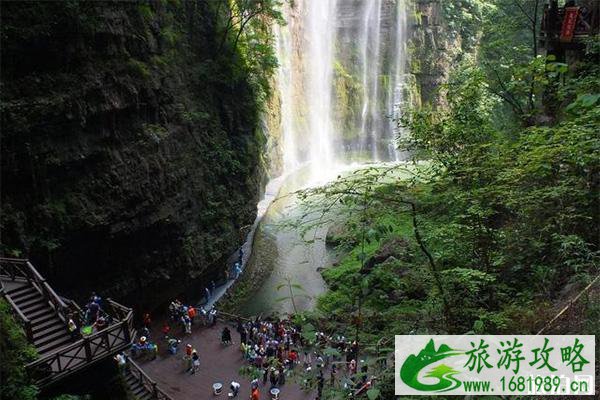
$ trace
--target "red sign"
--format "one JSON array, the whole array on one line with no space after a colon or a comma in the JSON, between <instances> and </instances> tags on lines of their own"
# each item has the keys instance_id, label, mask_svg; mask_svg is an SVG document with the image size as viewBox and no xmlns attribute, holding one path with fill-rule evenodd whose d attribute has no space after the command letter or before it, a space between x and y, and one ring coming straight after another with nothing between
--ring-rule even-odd
<instances>
[{"instance_id":1,"label":"red sign","mask_svg":"<svg viewBox=\"0 0 600 400\"><path fill-rule=\"evenodd\" d=\"M560 38L561 42L571 42L572 40L577 21L579 11L579 7L567 7L565 10L565 14L562 26Z\"/></svg>"}]
</instances>

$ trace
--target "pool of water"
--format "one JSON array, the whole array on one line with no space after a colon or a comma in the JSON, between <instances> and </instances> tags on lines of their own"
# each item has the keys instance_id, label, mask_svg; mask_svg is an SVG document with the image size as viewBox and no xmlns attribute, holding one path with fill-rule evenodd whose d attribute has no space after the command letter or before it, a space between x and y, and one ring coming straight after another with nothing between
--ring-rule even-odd
<instances>
[{"instance_id":1,"label":"pool of water","mask_svg":"<svg viewBox=\"0 0 600 400\"><path fill-rule=\"evenodd\" d=\"M290 313L309 309L314 307L317 296L325 291L326 287L319 270L328 266L332 262L324 240L329 226L325 225L303 232L287 224L291 221L300 221L307 210L294 194L296 190L315 184L310 182L310 173L304 168L286 176L280 187L277 199L270 204L255 233L252 256L254 264L271 271L268 277L260 284L260 288L252 295L240 309L241 313L249 315L276 313Z\"/></svg>"}]
</instances>

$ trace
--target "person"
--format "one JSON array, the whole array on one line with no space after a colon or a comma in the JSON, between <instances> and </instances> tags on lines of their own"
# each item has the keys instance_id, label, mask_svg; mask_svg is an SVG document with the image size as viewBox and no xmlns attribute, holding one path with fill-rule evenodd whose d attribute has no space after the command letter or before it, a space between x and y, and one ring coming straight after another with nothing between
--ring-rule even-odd
<instances>
[{"instance_id":1,"label":"person","mask_svg":"<svg viewBox=\"0 0 600 400\"><path fill-rule=\"evenodd\" d=\"M141 335L148 337L150 337L150 332L148 328L144 326L143 326L140 332Z\"/></svg>"},{"instance_id":2,"label":"person","mask_svg":"<svg viewBox=\"0 0 600 400\"><path fill-rule=\"evenodd\" d=\"M320 355L318 355L316 359L316 364L317 368L322 369L324 366L325 365L323 357Z\"/></svg>"},{"instance_id":3,"label":"person","mask_svg":"<svg viewBox=\"0 0 600 400\"><path fill-rule=\"evenodd\" d=\"M87 323L87 325L91 325L97 320L100 308L98 304L95 302L92 302L88 303L87 308L85 315L85 319Z\"/></svg>"},{"instance_id":4,"label":"person","mask_svg":"<svg viewBox=\"0 0 600 400\"><path fill-rule=\"evenodd\" d=\"M268 367L265 366L263 370L262 382L264 386L266 383L268 379L269 371Z\"/></svg>"},{"instance_id":5,"label":"person","mask_svg":"<svg viewBox=\"0 0 600 400\"><path fill-rule=\"evenodd\" d=\"M92 292L92 294L90 298L90 302L95 303L99 306L101 306L101 302L102 300L100 296L99 296L94 292Z\"/></svg>"},{"instance_id":6,"label":"person","mask_svg":"<svg viewBox=\"0 0 600 400\"><path fill-rule=\"evenodd\" d=\"M312 364L312 360L311 355L309 351L305 350L304 352L303 361L305 368L311 365Z\"/></svg>"},{"instance_id":7,"label":"person","mask_svg":"<svg viewBox=\"0 0 600 400\"><path fill-rule=\"evenodd\" d=\"M294 368L296 363L297 363L298 358L298 354L296 350L295 349L291 349L288 355L289 364L288 362L288 364L290 369L292 369Z\"/></svg>"},{"instance_id":8,"label":"person","mask_svg":"<svg viewBox=\"0 0 600 400\"><path fill-rule=\"evenodd\" d=\"M277 387L277 386L279 379L279 375L278 371L274 368L272 368L271 367L269 380L271 385L270 387L271 389Z\"/></svg>"},{"instance_id":9,"label":"person","mask_svg":"<svg viewBox=\"0 0 600 400\"><path fill-rule=\"evenodd\" d=\"M193 375L199 369L200 363L199 357L196 350L193 350L192 355L192 369L191 374Z\"/></svg>"},{"instance_id":10,"label":"person","mask_svg":"<svg viewBox=\"0 0 600 400\"><path fill-rule=\"evenodd\" d=\"M158 345L154 343L150 342L148 342L147 347L148 357L149 355L150 360L155 360L158 354Z\"/></svg>"},{"instance_id":11,"label":"person","mask_svg":"<svg viewBox=\"0 0 600 400\"><path fill-rule=\"evenodd\" d=\"M284 364L280 364L278 370L279 374L278 375L279 380L278 383L279 388L285 384L285 371L283 365Z\"/></svg>"},{"instance_id":12,"label":"person","mask_svg":"<svg viewBox=\"0 0 600 400\"><path fill-rule=\"evenodd\" d=\"M184 329L186 334L190 334L192 333L191 328L191 320L188 315L184 315L183 317Z\"/></svg>"},{"instance_id":13,"label":"person","mask_svg":"<svg viewBox=\"0 0 600 400\"><path fill-rule=\"evenodd\" d=\"M74 342L75 341L79 338L79 334L77 326L72 317L70 317L68 323L68 330L71 336L71 338Z\"/></svg>"},{"instance_id":14,"label":"person","mask_svg":"<svg viewBox=\"0 0 600 400\"><path fill-rule=\"evenodd\" d=\"M242 272L241 264L238 262L237 261L234 265L234 274L233 278L235 279L238 279Z\"/></svg>"},{"instance_id":15,"label":"person","mask_svg":"<svg viewBox=\"0 0 600 400\"><path fill-rule=\"evenodd\" d=\"M196 318L197 313L196 309L192 306L189 306L187 313L188 313L188 317L190 318L191 323L195 322L194 321L195 316Z\"/></svg>"},{"instance_id":16,"label":"person","mask_svg":"<svg viewBox=\"0 0 600 400\"><path fill-rule=\"evenodd\" d=\"M331 370L330 373L330 385L333 387L335 384L337 371L337 367L336 364L332 364Z\"/></svg>"},{"instance_id":17,"label":"person","mask_svg":"<svg viewBox=\"0 0 600 400\"><path fill-rule=\"evenodd\" d=\"M165 340L168 340L170 331L171 329L168 323L165 320L165 324L164 322L162 329L163 336Z\"/></svg>"},{"instance_id":18,"label":"person","mask_svg":"<svg viewBox=\"0 0 600 400\"><path fill-rule=\"evenodd\" d=\"M318 398L321 398L324 384L324 379L322 370L319 370L319 373L317 379L317 393Z\"/></svg>"},{"instance_id":19,"label":"person","mask_svg":"<svg viewBox=\"0 0 600 400\"><path fill-rule=\"evenodd\" d=\"M178 350L178 346L180 342L181 341L175 338L169 338L168 341L168 350L172 355L176 354Z\"/></svg>"},{"instance_id":20,"label":"person","mask_svg":"<svg viewBox=\"0 0 600 400\"><path fill-rule=\"evenodd\" d=\"M210 299L211 295L210 291L208 287L206 287L205 290L206 301L207 303Z\"/></svg>"},{"instance_id":21,"label":"person","mask_svg":"<svg viewBox=\"0 0 600 400\"><path fill-rule=\"evenodd\" d=\"M213 306L209 312L208 315L208 320L209 326L213 326L216 324L217 320L216 315L217 317L217 311L214 306Z\"/></svg>"},{"instance_id":22,"label":"person","mask_svg":"<svg viewBox=\"0 0 600 400\"><path fill-rule=\"evenodd\" d=\"M124 352L121 352L114 356L114 359L117 363L118 368L120 373L125 376L126 368L126 363L127 361L126 356Z\"/></svg>"},{"instance_id":23,"label":"person","mask_svg":"<svg viewBox=\"0 0 600 400\"><path fill-rule=\"evenodd\" d=\"M246 344L247 338L247 333L245 328L240 319L238 319L237 324L236 330L240 336L240 343L242 344Z\"/></svg>"},{"instance_id":24,"label":"person","mask_svg":"<svg viewBox=\"0 0 600 400\"><path fill-rule=\"evenodd\" d=\"M186 346L186 349L185 354L183 358L186 371L186 372L190 372L193 366L192 363L192 357L193 349L192 345L188 343Z\"/></svg>"},{"instance_id":25,"label":"person","mask_svg":"<svg viewBox=\"0 0 600 400\"><path fill-rule=\"evenodd\" d=\"M260 393L258 387L255 387L251 389L251 393L250 400L260 400Z\"/></svg>"},{"instance_id":26,"label":"person","mask_svg":"<svg viewBox=\"0 0 600 400\"><path fill-rule=\"evenodd\" d=\"M96 331L100 331L104 329L107 325L106 319L103 317L101 316L96 319L92 326Z\"/></svg>"},{"instance_id":27,"label":"person","mask_svg":"<svg viewBox=\"0 0 600 400\"><path fill-rule=\"evenodd\" d=\"M356 360L354 359L352 359L349 364L349 373L353 375L354 374L356 373L357 365Z\"/></svg>"},{"instance_id":28,"label":"person","mask_svg":"<svg viewBox=\"0 0 600 400\"><path fill-rule=\"evenodd\" d=\"M151 317L149 313L145 313L143 316L143 323L144 327L148 329L149 330L151 326Z\"/></svg>"},{"instance_id":29,"label":"person","mask_svg":"<svg viewBox=\"0 0 600 400\"><path fill-rule=\"evenodd\" d=\"M232 392L232 396L230 397L237 397L237 396L239 393L241 385L237 382L236 381L232 381L230 385L230 388Z\"/></svg>"},{"instance_id":30,"label":"person","mask_svg":"<svg viewBox=\"0 0 600 400\"><path fill-rule=\"evenodd\" d=\"M231 343L231 333L228 327L224 327L224 328L221 335L221 342L226 345L232 344Z\"/></svg>"}]
</instances>

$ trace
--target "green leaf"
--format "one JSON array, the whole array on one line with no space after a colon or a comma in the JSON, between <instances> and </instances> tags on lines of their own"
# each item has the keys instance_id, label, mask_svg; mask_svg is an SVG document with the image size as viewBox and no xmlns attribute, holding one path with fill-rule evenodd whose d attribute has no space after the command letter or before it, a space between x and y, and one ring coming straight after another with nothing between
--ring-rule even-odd
<instances>
[{"instance_id":1,"label":"green leaf","mask_svg":"<svg viewBox=\"0 0 600 400\"><path fill-rule=\"evenodd\" d=\"M376 388L372 388L367 391L367 396L369 400L376 400L380 395L380 390Z\"/></svg>"},{"instance_id":2,"label":"green leaf","mask_svg":"<svg viewBox=\"0 0 600 400\"><path fill-rule=\"evenodd\" d=\"M582 95L578 97L578 101L580 101L582 105L583 106L587 108L593 106L600 98L600 94L585 94L587 95Z\"/></svg>"}]
</instances>

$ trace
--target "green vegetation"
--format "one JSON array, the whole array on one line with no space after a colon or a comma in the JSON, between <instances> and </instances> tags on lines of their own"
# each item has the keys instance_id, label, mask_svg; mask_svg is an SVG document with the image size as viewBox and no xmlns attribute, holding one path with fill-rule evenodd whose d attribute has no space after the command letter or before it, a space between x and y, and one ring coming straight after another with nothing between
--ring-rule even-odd
<instances>
[{"instance_id":1,"label":"green vegetation","mask_svg":"<svg viewBox=\"0 0 600 400\"><path fill-rule=\"evenodd\" d=\"M443 107L427 104L407 112L400 123L412 133L400 143L417 164L413 167L367 168L341 178L329 186L304 192L304 201L315 215L307 225L323 223L322 217L332 213L345 223L328 237L340 255L335 265L322 273L330 290L318 299L318 308L307 317L327 330L342 331L364 343L375 343L379 338L410 333L536 333L571 298L600 273L599 228L598 219L600 178L600 71L596 38L568 64L553 55L541 56L535 39L538 26L523 24L513 30L507 28L540 15L533 0L518 8L514 2L499 0L491 2L444 2L445 15L460 34L478 39L473 43L477 57L465 53L437 94L447 100ZM577 316L566 316L566 325L554 327L560 333L572 332L592 334L597 330L598 295L584 296ZM381 398L393 398L392 376L383 372Z\"/></svg>"},{"instance_id":2,"label":"green vegetation","mask_svg":"<svg viewBox=\"0 0 600 400\"><path fill-rule=\"evenodd\" d=\"M2 385L0 385L0 398L8 400L33 400L37 398L38 391L36 387L29 384L28 378L25 369L25 365L36 358L36 351L27 341L24 333L22 329L17 323L11 313L11 307L4 299L0 299L0 374L2 381Z\"/></svg>"}]
</instances>

